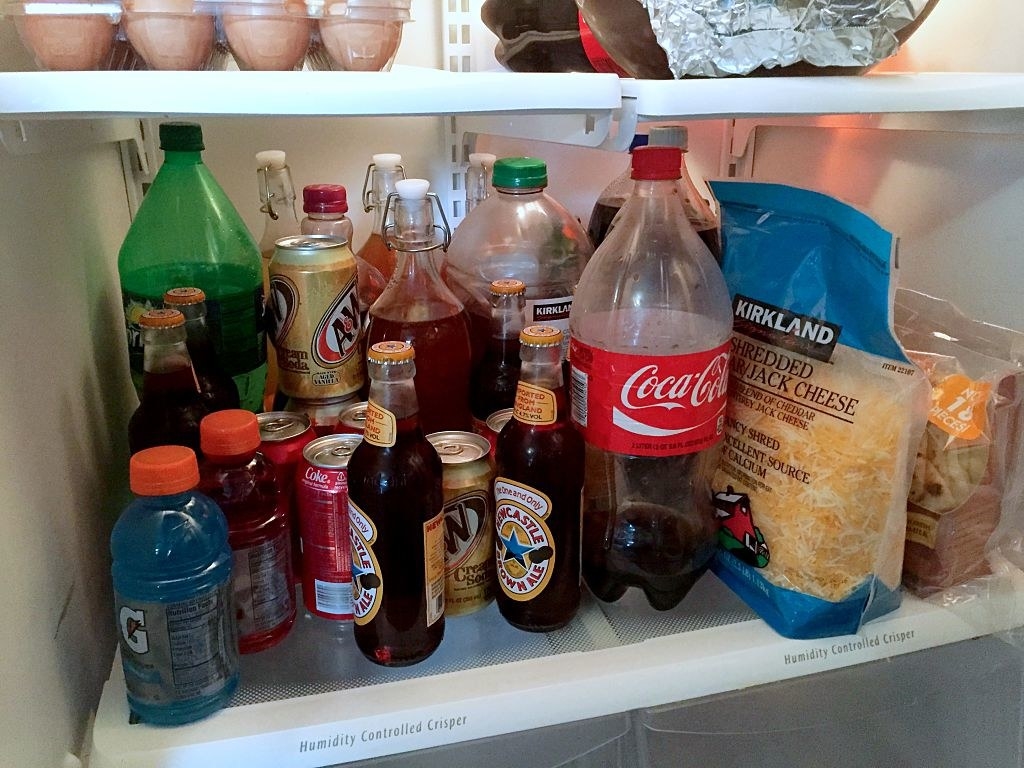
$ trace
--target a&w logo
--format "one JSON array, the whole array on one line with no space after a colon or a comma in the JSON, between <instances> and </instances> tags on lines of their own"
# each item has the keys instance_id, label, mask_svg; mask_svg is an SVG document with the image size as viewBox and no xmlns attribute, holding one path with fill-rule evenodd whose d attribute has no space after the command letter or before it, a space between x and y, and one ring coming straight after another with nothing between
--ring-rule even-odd
<instances>
[{"instance_id":1,"label":"a&w logo","mask_svg":"<svg viewBox=\"0 0 1024 768\"><path fill-rule=\"evenodd\" d=\"M275 275L270 277L267 309L268 329L275 344L280 344L285 338L295 320L299 303L299 294L295 283L283 275Z\"/></svg>"},{"instance_id":2,"label":"a&w logo","mask_svg":"<svg viewBox=\"0 0 1024 768\"><path fill-rule=\"evenodd\" d=\"M318 325L313 338L311 350L315 361L322 367L327 368L338 366L357 351L360 327L358 304L355 289L356 284L354 278L338 295L329 307Z\"/></svg>"}]
</instances>

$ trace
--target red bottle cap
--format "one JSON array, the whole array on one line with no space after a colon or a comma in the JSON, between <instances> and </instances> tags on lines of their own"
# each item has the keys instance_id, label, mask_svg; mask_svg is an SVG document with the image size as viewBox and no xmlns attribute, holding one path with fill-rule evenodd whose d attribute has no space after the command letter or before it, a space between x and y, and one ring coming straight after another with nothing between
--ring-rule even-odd
<instances>
[{"instance_id":1,"label":"red bottle cap","mask_svg":"<svg viewBox=\"0 0 1024 768\"><path fill-rule=\"evenodd\" d=\"M304 187L303 192L303 210L307 213L344 213L348 211L346 188L342 185L328 184L317 184Z\"/></svg>"},{"instance_id":2,"label":"red bottle cap","mask_svg":"<svg viewBox=\"0 0 1024 768\"><path fill-rule=\"evenodd\" d=\"M643 147L638 147L632 151L632 167L631 178L646 180L668 180L681 178L682 153L679 147L669 146L649 146Z\"/></svg>"},{"instance_id":3,"label":"red bottle cap","mask_svg":"<svg viewBox=\"0 0 1024 768\"><path fill-rule=\"evenodd\" d=\"M254 413L243 409L227 409L212 413L204 417L200 423L200 447L203 453L214 456L238 456L254 452L259 448L261 440L258 418Z\"/></svg>"},{"instance_id":4,"label":"red bottle cap","mask_svg":"<svg viewBox=\"0 0 1024 768\"><path fill-rule=\"evenodd\" d=\"M197 486L200 478L196 455L192 449L184 446L170 445L149 448L138 452L130 457L130 490L140 496L161 496L185 492Z\"/></svg>"}]
</instances>

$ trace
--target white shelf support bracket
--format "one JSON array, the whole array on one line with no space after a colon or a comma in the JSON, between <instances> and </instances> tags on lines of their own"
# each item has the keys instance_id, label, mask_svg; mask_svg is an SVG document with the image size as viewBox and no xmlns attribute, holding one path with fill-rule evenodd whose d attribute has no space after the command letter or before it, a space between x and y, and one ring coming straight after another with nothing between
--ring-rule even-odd
<instances>
[{"instance_id":1,"label":"white shelf support bracket","mask_svg":"<svg viewBox=\"0 0 1024 768\"><path fill-rule=\"evenodd\" d=\"M10 154L19 156L44 153L67 149L121 141L134 135L134 120L124 118L104 119L64 119L58 120L44 119L34 120L14 119L0 120L0 146Z\"/></svg>"},{"instance_id":2,"label":"white shelf support bracket","mask_svg":"<svg viewBox=\"0 0 1024 768\"><path fill-rule=\"evenodd\" d=\"M132 120L132 133L119 141L119 146L130 214L133 219L138 209L146 190L153 179L159 166L158 155L157 125L155 121Z\"/></svg>"}]
</instances>

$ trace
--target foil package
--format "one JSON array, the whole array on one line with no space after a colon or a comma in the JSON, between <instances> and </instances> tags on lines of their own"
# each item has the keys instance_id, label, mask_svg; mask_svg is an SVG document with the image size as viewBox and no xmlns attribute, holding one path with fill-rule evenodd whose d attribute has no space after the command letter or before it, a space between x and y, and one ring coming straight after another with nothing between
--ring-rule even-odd
<instances>
[{"instance_id":1,"label":"foil package","mask_svg":"<svg viewBox=\"0 0 1024 768\"><path fill-rule=\"evenodd\" d=\"M896 53L900 43L899 32L916 20L934 0L637 0L647 9L657 41L667 54L669 66L675 77L745 75L759 68L770 69L803 63L819 67L867 68Z\"/></svg>"}]
</instances>

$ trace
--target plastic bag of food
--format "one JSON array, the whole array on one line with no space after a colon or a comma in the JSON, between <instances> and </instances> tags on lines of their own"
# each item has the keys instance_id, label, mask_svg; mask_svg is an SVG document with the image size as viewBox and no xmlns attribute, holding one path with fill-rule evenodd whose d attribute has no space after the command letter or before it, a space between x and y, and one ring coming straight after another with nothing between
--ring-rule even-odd
<instances>
[{"instance_id":1,"label":"plastic bag of food","mask_svg":"<svg viewBox=\"0 0 1024 768\"><path fill-rule=\"evenodd\" d=\"M733 304L734 323L724 450L715 482L715 505L720 524L720 551L712 566L716 574L780 634L800 639L855 633L862 623L899 607L907 492L927 413L929 388L922 371L904 354L892 331L894 237L864 214L826 195L782 185L724 181L710 184L721 206L724 272Z\"/></svg>"},{"instance_id":2,"label":"plastic bag of food","mask_svg":"<svg viewBox=\"0 0 1024 768\"><path fill-rule=\"evenodd\" d=\"M928 423L918 450L908 501L908 521L903 583L915 594L926 597L977 578L991 575L1005 564L1021 559L1021 543L1024 527L1024 334L971 319L946 301L901 288L896 295L896 332L908 354L927 374L932 392Z\"/></svg>"}]
</instances>

